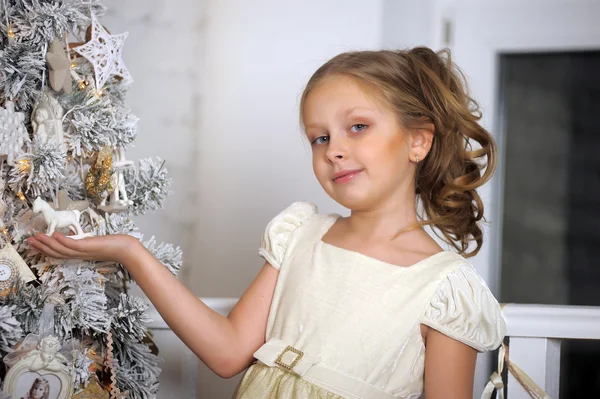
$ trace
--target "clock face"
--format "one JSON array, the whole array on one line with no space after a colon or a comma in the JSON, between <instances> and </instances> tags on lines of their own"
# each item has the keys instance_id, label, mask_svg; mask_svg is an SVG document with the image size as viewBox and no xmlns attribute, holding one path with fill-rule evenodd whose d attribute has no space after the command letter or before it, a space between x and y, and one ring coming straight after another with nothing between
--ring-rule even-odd
<instances>
[{"instance_id":1,"label":"clock face","mask_svg":"<svg viewBox=\"0 0 600 399\"><path fill-rule=\"evenodd\" d=\"M9 280L13 274L13 272L12 268L8 265L4 263L0 263L0 282L4 282Z\"/></svg>"},{"instance_id":2,"label":"clock face","mask_svg":"<svg viewBox=\"0 0 600 399\"><path fill-rule=\"evenodd\" d=\"M17 267L13 262L8 259L4 258L4 259L0 258L0 298L4 292L9 289L10 289L14 282L17 276Z\"/></svg>"}]
</instances>

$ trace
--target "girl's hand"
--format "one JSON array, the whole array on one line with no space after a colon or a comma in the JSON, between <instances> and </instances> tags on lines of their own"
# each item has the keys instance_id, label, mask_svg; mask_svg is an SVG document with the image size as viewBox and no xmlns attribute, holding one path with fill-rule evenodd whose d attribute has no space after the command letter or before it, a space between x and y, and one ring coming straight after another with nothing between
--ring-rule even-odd
<instances>
[{"instance_id":1,"label":"girl's hand","mask_svg":"<svg viewBox=\"0 0 600 399\"><path fill-rule=\"evenodd\" d=\"M136 246L140 244L138 240L131 236L127 235L111 235L92 237L76 240L55 232L51 237L43 233L38 233L26 240L31 247L48 256L59 259L78 259L94 261L110 261L119 263L123 263L127 257Z\"/></svg>"}]
</instances>

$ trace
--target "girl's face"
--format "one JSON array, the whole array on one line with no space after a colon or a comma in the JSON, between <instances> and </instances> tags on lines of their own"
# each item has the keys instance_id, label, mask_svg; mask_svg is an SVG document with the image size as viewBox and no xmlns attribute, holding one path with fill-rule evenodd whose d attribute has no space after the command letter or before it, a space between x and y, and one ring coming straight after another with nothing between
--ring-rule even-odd
<instances>
[{"instance_id":1,"label":"girl's face","mask_svg":"<svg viewBox=\"0 0 600 399\"><path fill-rule=\"evenodd\" d=\"M303 119L308 139L312 147L314 173L327 194L343 206L352 210L371 210L409 199L414 199L414 182L415 164L410 161L415 159L416 152L422 160L425 155L413 150L421 143L422 134L414 134L401 127L393 110L369 92L370 88L351 77L338 75L327 77L313 88L307 96L303 112Z\"/></svg>"},{"instance_id":2,"label":"girl's face","mask_svg":"<svg viewBox=\"0 0 600 399\"><path fill-rule=\"evenodd\" d=\"M43 386L41 384L37 384L32 390L31 394L34 399L42 399L45 391Z\"/></svg>"}]
</instances>

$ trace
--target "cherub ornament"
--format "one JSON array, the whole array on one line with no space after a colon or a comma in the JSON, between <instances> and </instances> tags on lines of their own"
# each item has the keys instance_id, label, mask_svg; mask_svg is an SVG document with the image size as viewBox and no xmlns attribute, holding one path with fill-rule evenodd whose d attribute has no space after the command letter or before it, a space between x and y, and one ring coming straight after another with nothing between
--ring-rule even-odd
<instances>
[{"instance_id":1,"label":"cherub ornament","mask_svg":"<svg viewBox=\"0 0 600 399\"><path fill-rule=\"evenodd\" d=\"M4 107L0 107L0 159L5 158L10 166L13 166L16 159L22 151L25 144L29 142L29 137L26 129L24 123L25 118L23 113L15 111L15 105L12 101L8 100Z\"/></svg>"},{"instance_id":2,"label":"cherub ornament","mask_svg":"<svg viewBox=\"0 0 600 399\"><path fill-rule=\"evenodd\" d=\"M43 369L51 371L62 371L66 366L67 360L59 351L61 347L59 340L53 336L47 336L41 340L37 350L34 350L27 355L26 359L31 358L31 364L29 368L30 371L37 371Z\"/></svg>"},{"instance_id":3,"label":"cherub ornament","mask_svg":"<svg viewBox=\"0 0 600 399\"><path fill-rule=\"evenodd\" d=\"M46 234L51 236L57 228L68 228L75 234L68 237L76 239L92 236L94 235L90 233L84 233L79 222L81 212L77 210L56 211L45 201L41 197L37 197L33 204L33 209L31 210L35 213L42 213L48 227Z\"/></svg>"},{"instance_id":4,"label":"cherub ornament","mask_svg":"<svg viewBox=\"0 0 600 399\"><path fill-rule=\"evenodd\" d=\"M65 133L63 127L62 119L64 114L64 110L55 98L46 90L35 104L32 114L32 124L35 134L42 143L44 143L49 140L55 140L66 152L65 137Z\"/></svg>"}]
</instances>

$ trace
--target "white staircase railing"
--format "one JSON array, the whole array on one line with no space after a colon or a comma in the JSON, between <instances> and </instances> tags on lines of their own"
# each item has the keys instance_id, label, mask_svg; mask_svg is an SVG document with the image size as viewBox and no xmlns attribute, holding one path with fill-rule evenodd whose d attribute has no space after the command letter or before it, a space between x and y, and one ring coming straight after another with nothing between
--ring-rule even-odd
<instances>
[{"instance_id":1,"label":"white staircase railing","mask_svg":"<svg viewBox=\"0 0 600 399\"><path fill-rule=\"evenodd\" d=\"M507 335L509 339L508 362L518 366L522 370L541 388L553 399L559 399L561 341L565 339L600 339L600 307L508 304L503 307L503 313L507 323ZM510 372L507 384L507 399L530 399L531 397Z\"/></svg>"},{"instance_id":2,"label":"white staircase railing","mask_svg":"<svg viewBox=\"0 0 600 399\"><path fill-rule=\"evenodd\" d=\"M194 353L181 342L175 335L154 307L150 305L149 316L153 321L146 325L152 333L153 338L159 349L159 356L164 360L161 364L162 372L159 378L160 383L157 399L198 399L207 397L197 391L197 384L199 367L199 361ZM199 298L210 308L225 316L229 314L237 302L239 298ZM229 395L221 394L214 394L209 397L230 397L234 389L230 389Z\"/></svg>"},{"instance_id":3,"label":"white staircase railing","mask_svg":"<svg viewBox=\"0 0 600 399\"><path fill-rule=\"evenodd\" d=\"M559 393L561 341L565 339L600 339L600 307L509 304L503 306L503 313L507 323L507 334L509 338L508 361L522 370L541 388L546 392L551 399L559 399ZM167 381L162 382L164 395L159 393L159 398L175 397L182 398L195 398L195 388L197 359L193 353L183 346L174 335L155 309L151 308L150 316L154 321L148 324L149 329L154 332L156 338L170 354L165 365L167 370L180 370L169 376ZM237 302L239 298L199 298L207 305L221 314L227 315ZM507 399L530 399L532 398L510 372L507 384ZM178 394L173 396L174 391Z\"/></svg>"}]
</instances>

